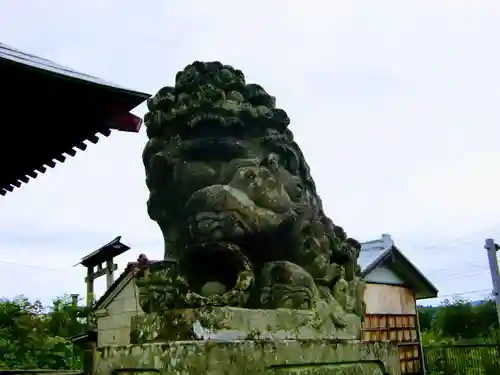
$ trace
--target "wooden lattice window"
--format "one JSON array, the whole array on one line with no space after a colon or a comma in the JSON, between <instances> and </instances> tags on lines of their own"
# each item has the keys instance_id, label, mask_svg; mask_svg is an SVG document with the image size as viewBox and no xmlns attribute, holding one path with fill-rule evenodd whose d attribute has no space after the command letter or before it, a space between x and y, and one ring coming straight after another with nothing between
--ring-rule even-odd
<instances>
[{"instance_id":1,"label":"wooden lattice window","mask_svg":"<svg viewBox=\"0 0 500 375\"><path fill-rule=\"evenodd\" d=\"M363 324L363 340L368 341L388 341L397 343L399 347L400 360L401 366L401 373L406 375L411 374L422 374L422 362L416 315L370 314L365 317Z\"/></svg>"}]
</instances>

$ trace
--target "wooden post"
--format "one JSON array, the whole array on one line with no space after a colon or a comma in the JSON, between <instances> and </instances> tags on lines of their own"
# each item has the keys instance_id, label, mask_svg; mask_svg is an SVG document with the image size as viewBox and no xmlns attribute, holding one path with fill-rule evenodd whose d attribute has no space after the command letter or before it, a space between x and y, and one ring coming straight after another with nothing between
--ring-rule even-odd
<instances>
[{"instance_id":1,"label":"wooden post","mask_svg":"<svg viewBox=\"0 0 500 375\"><path fill-rule=\"evenodd\" d=\"M84 354L83 367L83 371L85 375L93 375L95 371L95 363L96 347L96 343L92 341L91 341L84 344Z\"/></svg>"},{"instance_id":2,"label":"wooden post","mask_svg":"<svg viewBox=\"0 0 500 375\"><path fill-rule=\"evenodd\" d=\"M93 274L94 267L87 267L87 275L86 279L87 289L87 293L86 302L87 306L91 306L94 296L94 272Z\"/></svg>"},{"instance_id":3,"label":"wooden post","mask_svg":"<svg viewBox=\"0 0 500 375\"><path fill-rule=\"evenodd\" d=\"M94 296L94 280L102 276L106 275L107 281L107 289L113 284L114 280L114 273L117 269L117 264L114 264L112 259L107 261L106 262L106 267L103 268L102 264L97 264L97 269L94 273L94 267L92 266L87 267L87 276L85 280L87 284L87 306L91 306Z\"/></svg>"},{"instance_id":4,"label":"wooden post","mask_svg":"<svg viewBox=\"0 0 500 375\"><path fill-rule=\"evenodd\" d=\"M106 274L107 288L110 288L114 281L114 268L113 259L111 259L106 262Z\"/></svg>"}]
</instances>

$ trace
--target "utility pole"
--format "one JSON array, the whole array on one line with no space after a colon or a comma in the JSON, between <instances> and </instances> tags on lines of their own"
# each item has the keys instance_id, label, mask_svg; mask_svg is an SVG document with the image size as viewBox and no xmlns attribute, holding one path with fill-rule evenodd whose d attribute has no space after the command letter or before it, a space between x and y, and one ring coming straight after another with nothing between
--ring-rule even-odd
<instances>
[{"instance_id":1,"label":"utility pole","mask_svg":"<svg viewBox=\"0 0 500 375\"><path fill-rule=\"evenodd\" d=\"M491 239L486 239L485 244L485 248L488 253L489 264L493 287L493 292L495 299L497 310L498 319L500 325L500 275L498 261L496 253L500 248L500 246L493 241L495 240Z\"/></svg>"}]
</instances>

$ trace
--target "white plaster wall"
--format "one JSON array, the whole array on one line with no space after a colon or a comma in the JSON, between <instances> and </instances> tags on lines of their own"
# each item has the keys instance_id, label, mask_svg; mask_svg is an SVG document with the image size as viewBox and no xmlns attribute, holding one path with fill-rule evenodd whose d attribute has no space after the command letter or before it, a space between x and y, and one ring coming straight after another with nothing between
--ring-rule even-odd
<instances>
[{"instance_id":1,"label":"white plaster wall","mask_svg":"<svg viewBox=\"0 0 500 375\"><path fill-rule=\"evenodd\" d=\"M125 286L112 301L107 307L107 315L97 318L98 334L98 346L121 345L126 345L130 343L130 329L132 317L143 313L138 303L138 291L133 280L128 282Z\"/></svg>"},{"instance_id":2,"label":"white plaster wall","mask_svg":"<svg viewBox=\"0 0 500 375\"><path fill-rule=\"evenodd\" d=\"M387 284L400 285L404 284L403 280L390 269L382 264L381 266L377 267L365 276L365 280L368 282Z\"/></svg>"}]
</instances>

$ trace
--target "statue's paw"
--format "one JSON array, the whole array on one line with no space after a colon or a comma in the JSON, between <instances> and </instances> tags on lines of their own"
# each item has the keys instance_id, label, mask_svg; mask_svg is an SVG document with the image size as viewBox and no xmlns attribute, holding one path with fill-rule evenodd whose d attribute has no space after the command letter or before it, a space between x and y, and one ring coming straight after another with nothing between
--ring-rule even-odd
<instances>
[{"instance_id":1,"label":"statue's paw","mask_svg":"<svg viewBox=\"0 0 500 375\"><path fill-rule=\"evenodd\" d=\"M238 220L232 212L221 212L219 213L207 212L198 214L190 219L189 224L189 230L192 237L205 240L210 240L215 241L229 238L233 238L243 234L244 230Z\"/></svg>"}]
</instances>

